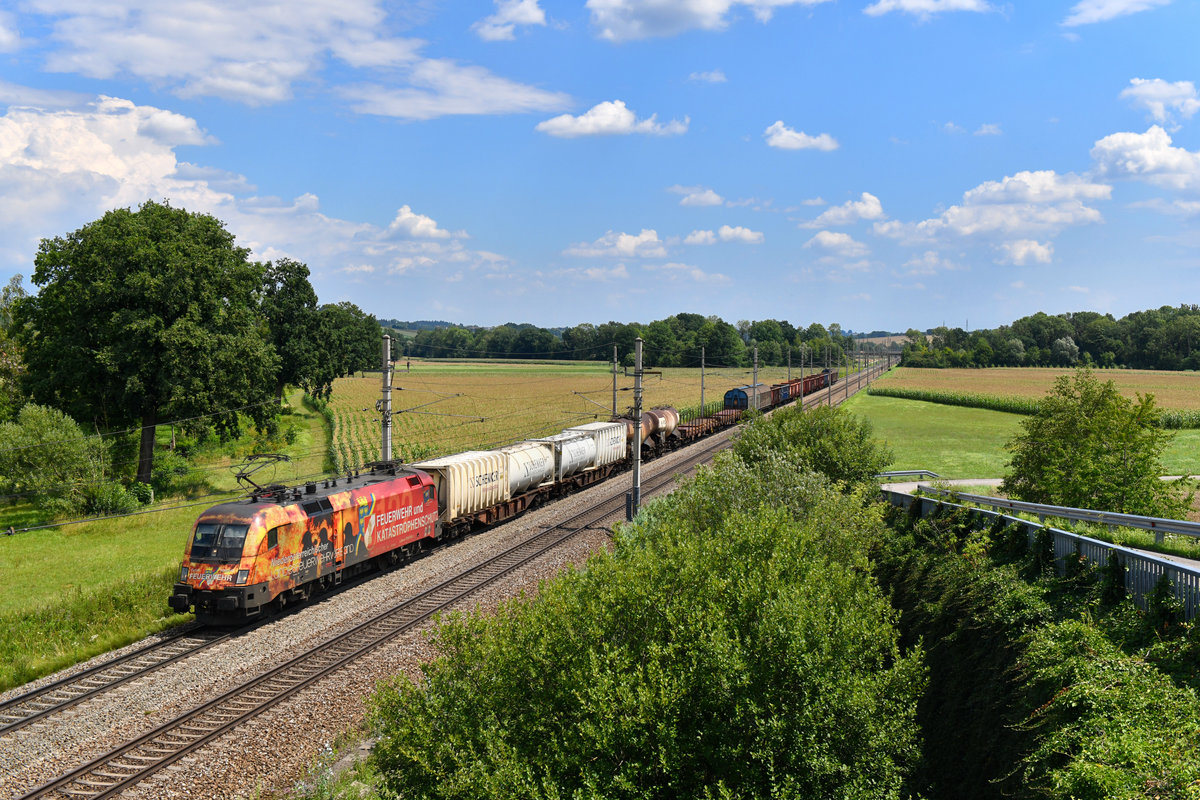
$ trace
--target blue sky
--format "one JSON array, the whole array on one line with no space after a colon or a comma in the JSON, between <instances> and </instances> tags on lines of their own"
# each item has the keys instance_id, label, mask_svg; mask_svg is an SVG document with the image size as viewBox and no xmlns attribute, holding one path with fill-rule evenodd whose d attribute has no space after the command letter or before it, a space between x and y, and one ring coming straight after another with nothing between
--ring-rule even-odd
<instances>
[{"instance_id":1,"label":"blue sky","mask_svg":"<svg viewBox=\"0 0 1200 800\"><path fill-rule=\"evenodd\" d=\"M836 322L855 330L998 325L1034 311L1128 311L1200 300L1200 5L1194 0L1097 0L1003 3L986 0L639 0L444 2L187 0L18 0L0 6L0 275L30 274L39 239L67 233L109 210L153 199L216 215L258 259L288 256L308 263L321 301L349 300L381 318L440 319L487 325L520 320L548 326L655 319L683 311L740 319Z\"/></svg>"}]
</instances>

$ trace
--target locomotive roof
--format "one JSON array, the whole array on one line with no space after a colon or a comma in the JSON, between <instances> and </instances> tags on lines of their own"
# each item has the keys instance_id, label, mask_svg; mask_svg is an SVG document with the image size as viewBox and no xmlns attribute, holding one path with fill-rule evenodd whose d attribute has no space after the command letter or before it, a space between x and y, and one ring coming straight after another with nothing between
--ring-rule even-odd
<instances>
[{"instance_id":1,"label":"locomotive roof","mask_svg":"<svg viewBox=\"0 0 1200 800\"><path fill-rule=\"evenodd\" d=\"M249 515L264 507L278 506L282 507L307 503L335 494L369 486L407 476L423 474L418 470L406 465L397 464L362 472L355 476L343 477L308 483L303 486L281 489L277 492L259 493L211 507L202 513Z\"/></svg>"}]
</instances>

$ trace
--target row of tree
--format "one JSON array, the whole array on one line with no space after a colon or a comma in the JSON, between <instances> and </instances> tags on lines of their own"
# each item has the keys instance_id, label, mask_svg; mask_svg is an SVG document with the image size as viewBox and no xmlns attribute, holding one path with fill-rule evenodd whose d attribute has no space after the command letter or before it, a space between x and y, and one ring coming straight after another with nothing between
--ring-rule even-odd
<instances>
[{"instance_id":1,"label":"row of tree","mask_svg":"<svg viewBox=\"0 0 1200 800\"><path fill-rule=\"evenodd\" d=\"M376 320L350 303L319 306L306 265L289 259L255 263L218 219L150 201L137 210L117 209L65 236L42 240L35 261L36 295L27 295L16 280L3 295L0 371L0 422L14 418L28 401L56 408L97 433L140 427L136 481L149 483L153 466L156 425L161 421L206 417L223 435L236 434L242 414L265 429L279 412L283 386L298 385L315 395L328 395L334 378L378 363L380 329Z\"/></svg>"},{"instance_id":2,"label":"row of tree","mask_svg":"<svg viewBox=\"0 0 1200 800\"><path fill-rule=\"evenodd\" d=\"M739 321L735 327L716 316L682 313L646 324L610 322L599 325L585 323L560 330L510 324L490 328L455 326L422 329L404 345L407 356L443 358L555 358L571 360L610 360L615 345L618 359L625 364L632 364L635 338L644 338L644 363L650 367L699 366L703 347L707 364L727 366L750 366L756 346L760 365L776 366L791 363L842 363L854 349L875 349L875 345L860 342L843 331L837 322L827 328L816 322L801 329L784 320Z\"/></svg>"},{"instance_id":3,"label":"row of tree","mask_svg":"<svg viewBox=\"0 0 1200 800\"><path fill-rule=\"evenodd\" d=\"M1064 366L1086 365L1169 370L1200 369L1200 305L1184 304L1134 312L1116 320L1112 315L1088 311L1051 315L1041 312L1021 318L1006 326L969 332L959 328L938 327L924 333L910 328L903 353L903 363L917 367Z\"/></svg>"}]
</instances>

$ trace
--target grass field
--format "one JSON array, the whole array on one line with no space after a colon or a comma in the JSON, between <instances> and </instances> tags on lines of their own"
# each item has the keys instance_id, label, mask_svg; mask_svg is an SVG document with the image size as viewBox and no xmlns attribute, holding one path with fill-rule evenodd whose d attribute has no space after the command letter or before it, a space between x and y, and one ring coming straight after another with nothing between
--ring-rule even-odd
<instances>
[{"instance_id":1,"label":"grass field","mask_svg":"<svg viewBox=\"0 0 1200 800\"><path fill-rule=\"evenodd\" d=\"M524 439L557 433L566 427L609 417L612 412L612 376L610 366L599 362L562 362L555 364L484 362L441 363L413 361L411 371L396 370L393 380L393 455L406 461L472 449L488 449ZM380 433L375 403L380 397L380 374L367 373L366 377L343 378L336 381L329 406L335 421L332 457L340 471L379 458ZM645 377L643 406L671 405L682 410L700 404L700 373L698 369L668 368ZM721 400L726 390L752 382L750 369L706 370L705 403ZM633 405L633 378L618 372L617 408L620 414ZM787 379L787 367L767 367L759 370L758 381L769 385ZM792 377L800 377L800 368L793 369Z\"/></svg>"},{"instance_id":2,"label":"grass field","mask_svg":"<svg viewBox=\"0 0 1200 800\"><path fill-rule=\"evenodd\" d=\"M848 409L870 420L877 437L887 441L896 454L891 470L927 469L949 478L998 478L1004 475L1010 457L1003 445L1018 432L1022 416L993 411L875 396L859 393L846 403ZM1176 431L1171 447L1164 455L1164 466L1169 474L1200 474L1200 430ZM964 372L984 372L979 369Z\"/></svg>"},{"instance_id":3,"label":"grass field","mask_svg":"<svg viewBox=\"0 0 1200 800\"><path fill-rule=\"evenodd\" d=\"M1072 374L1072 370L1053 368L926 369L902 367L893 370L881 380L881 384L900 388L1026 397L1040 399L1052 386L1057 377L1064 374ZM1153 393L1161 409L1200 410L1200 372L1124 370L1097 370L1096 375L1102 380L1111 380L1123 395L1132 398L1138 393Z\"/></svg>"},{"instance_id":4,"label":"grass field","mask_svg":"<svg viewBox=\"0 0 1200 800\"><path fill-rule=\"evenodd\" d=\"M175 578L186 540L200 510L221 500L220 496L194 499L175 498L158 504L160 508L197 504L138 516L102 520L0 537L0 690L15 685L132 641L186 618L174 615L166 608L166 597ZM320 473L325 457L325 433L321 416L300 406L298 393L292 395L298 434L289 450L296 458L276 471L275 480ZM217 452L203 467L210 472L214 486L225 487L235 484L226 466L234 457ZM36 517L28 508L8 507L5 520Z\"/></svg>"}]
</instances>

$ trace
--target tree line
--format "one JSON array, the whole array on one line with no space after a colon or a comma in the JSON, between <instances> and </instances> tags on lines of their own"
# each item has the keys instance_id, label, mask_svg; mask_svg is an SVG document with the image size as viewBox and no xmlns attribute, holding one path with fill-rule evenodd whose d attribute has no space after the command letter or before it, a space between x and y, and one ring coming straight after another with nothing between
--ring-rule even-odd
<instances>
[{"instance_id":1,"label":"tree line","mask_svg":"<svg viewBox=\"0 0 1200 800\"><path fill-rule=\"evenodd\" d=\"M1073 366L1122 367L1139 369L1200 370L1200 304L1183 304L1133 312L1117 320L1111 315L1088 311L1049 315L1041 312L1018 319L1009 325L969 332L959 328L937 327L925 333L909 328L903 352L903 364L914 367Z\"/></svg>"},{"instance_id":2,"label":"tree line","mask_svg":"<svg viewBox=\"0 0 1200 800\"><path fill-rule=\"evenodd\" d=\"M404 344L406 356L445 358L544 358L607 361L612 358L614 344L621 364L632 365L635 338L643 338L643 357L646 367L699 367L702 347L709 365L750 367L757 346L759 365L780 366L788 363L789 353L793 364L842 364L854 349L875 349L875 345L858 341L835 322L827 327L815 322L801 329L784 320L739 321L735 326L716 316L682 313L646 324L611 322L598 325L585 323L562 329L549 329L527 324L506 324L491 328L456 326L422 329Z\"/></svg>"},{"instance_id":3,"label":"tree line","mask_svg":"<svg viewBox=\"0 0 1200 800\"><path fill-rule=\"evenodd\" d=\"M70 418L78 436L140 430L134 481L148 485L153 474L156 426L165 420L204 420L224 436L236 435L244 418L263 431L274 425L285 385L298 385L316 397L328 396L334 378L377 365L381 329L376 319L349 302L319 305L306 265L288 258L256 263L217 218L149 201L136 210L117 209L67 235L41 240L31 276L38 293L25 293L18 275L0 296L0 424L0 438L18 436L24 408L36 403ZM27 466L19 462L23 451L9 448L4 480L9 490L21 490ZM26 413L29 424L49 425L46 415Z\"/></svg>"}]
</instances>

